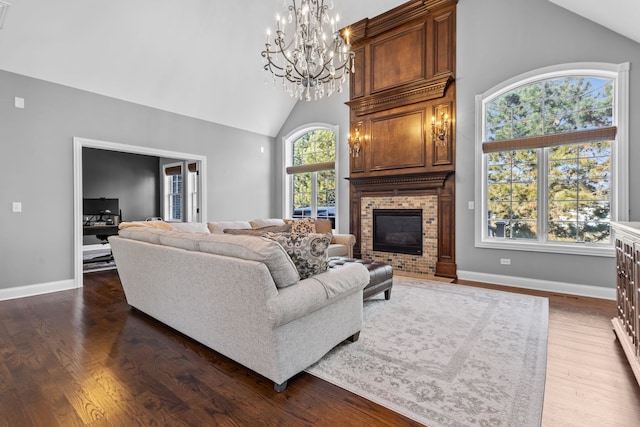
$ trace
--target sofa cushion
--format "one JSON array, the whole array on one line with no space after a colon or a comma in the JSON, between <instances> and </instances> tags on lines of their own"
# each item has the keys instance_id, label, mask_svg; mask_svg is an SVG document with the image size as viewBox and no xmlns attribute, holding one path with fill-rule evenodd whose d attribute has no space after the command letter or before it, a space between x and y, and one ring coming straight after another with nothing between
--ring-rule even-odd
<instances>
[{"instance_id":1,"label":"sofa cushion","mask_svg":"<svg viewBox=\"0 0 640 427\"><path fill-rule=\"evenodd\" d=\"M292 233L316 233L315 219L311 218L304 218L302 219L284 219L285 223L290 224L292 228Z\"/></svg>"},{"instance_id":2,"label":"sofa cushion","mask_svg":"<svg viewBox=\"0 0 640 427\"><path fill-rule=\"evenodd\" d=\"M158 236L162 245L174 247L191 251L199 251L199 239L204 235L200 233L186 233L178 231L169 231Z\"/></svg>"},{"instance_id":3,"label":"sofa cushion","mask_svg":"<svg viewBox=\"0 0 640 427\"><path fill-rule=\"evenodd\" d=\"M117 226L120 230L133 227L141 227L156 228L168 230L173 230L174 228L169 224L161 220L151 220L149 221L136 221L122 222Z\"/></svg>"},{"instance_id":4,"label":"sofa cushion","mask_svg":"<svg viewBox=\"0 0 640 427\"><path fill-rule=\"evenodd\" d=\"M287 224L277 225L267 226L259 228L245 229L224 229L224 234L247 235L261 236L265 233L270 232L291 232L291 226Z\"/></svg>"},{"instance_id":5,"label":"sofa cushion","mask_svg":"<svg viewBox=\"0 0 640 427\"><path fill-rule=\"evenodd\" d=\"M240 258L248 260L261 262L265 264L270 272L275 284L279 288L283 288L291 285L297 283L300 279L297 269L289 256L280 244L270 239L257 236L222 234L212 234L204 236L200 236L199 243L199 251L220 255Z\"/></svg>"},{"instance_id":6,"label":"sofa cushion","mask_svg":"<svg viewBox=\"0 0 640 427\"><path fill-rule=\"evenodd\" d=\"M217 222L209 222L208 227L211 233L219 234L223 234L225 229L248 229L252 228L248 221L221 221Z\"/></svg>"},{"instance_id":7,"label":"sofa cushion","mask_svg":"<svg viewBox=\"0 0 640 427\"><path fill-rule=\"evenodd\" d=\"M281 225L285 224L285 220L278 218L271 218L267 219L258 219L251 221L250 222L251 227L254 228L260 228L268 226Z\"/></svg>"},{"instance_id":8,"label":"sofa cushion","mask_svg":"<svg viewBox=\"0 0 640 427\"><path fill-rule=\"evenodd\" d=\"M160 244L160 235L170 232L162 228L140 227L128 227L130 228L119 229L118 235L125 238L147 242L147 243Z\"/></svg>"},{"instance_id":9,"label":"sofa cushion","mask_svg":"<svg viewBox=\"0 0 640 427\"><path fill-rule=\"evenodd\" d=\"M327 271L328 266L327 261L327 249L330 243L331 238L328 234L308 233L266 233L265 237L272 239L280 244L285 249L295 265L301 278L304 279Z\"/></svg>"},{"instance_id":10,"label":"sofa cushion","mask_svg":"<svg viewBox=\"0 0 640 427\"><path fill-rule=\"evenodd\" d=\"M196 222L178 222L169 224L176 230L180 232L189 233L198 233L209 234L210 231L206 223Z\"/></svg>"},{"instance_id":11,"label":"sofa cushion","mask_svg":"<svg viewBox=\"0 0 640 427\"><path fill-rule=\"evenodd\" d=\"M330 243L327 253L328 257L334 257L338 256L345 257L349 257L349 248L347 245L341 244L336 244L332 243L331 245Z\"/></svg>"}]
</instances>

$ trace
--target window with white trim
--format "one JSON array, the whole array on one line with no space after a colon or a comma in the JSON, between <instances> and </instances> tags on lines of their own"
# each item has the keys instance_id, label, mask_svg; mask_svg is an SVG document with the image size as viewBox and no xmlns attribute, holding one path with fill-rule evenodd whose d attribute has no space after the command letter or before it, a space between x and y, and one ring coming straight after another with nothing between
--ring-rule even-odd
<instances>
[{"instance_id":1,"label":"window with white trim","mask_svg":"<svg viewBox=\"0 0 640 427\"><path fill-rule=\"evenodd\" d=\"M336 132L329 128L310 128L299 132L287 141L286 157L286 188L286 209L285 216L293 218L301 218L305 217L329 219L335 229L336 207Z\"/></svg>"},{"instance_id":2,"label":"window with white trim","mask_svg":"<svg viewBox=\"0 0 640 427\"><path fill-rule=\"evenodd\" d=\"M482 125L477 145L478 179L481 184L481 208L476 214L476 246L560 252L596 254L610 252L611 246L610 222L627 216L620 208L627 205L626 184L626 158L625 121L620 118L627 115L627 106L620 102L622 91L628 91L626 75L621 77L628 69L628 64L618 67L594 64L590 69L573 69L568 66L553 67L504 84L477 98L479 121Z\"/></svg>"},{"instance_id":3,"label":"window with white trim","mask_svg":"<svg viewBox=\"0 0 640 427\"><path fill-rule=\"evenodd\" d=\"M164 221L183 221L183 192L184 188L183 183L183 170L182 163L176 163L172 164L164 165L164 173L165 177L164 188L164 208Z\"/></svg>"}]
</instances>

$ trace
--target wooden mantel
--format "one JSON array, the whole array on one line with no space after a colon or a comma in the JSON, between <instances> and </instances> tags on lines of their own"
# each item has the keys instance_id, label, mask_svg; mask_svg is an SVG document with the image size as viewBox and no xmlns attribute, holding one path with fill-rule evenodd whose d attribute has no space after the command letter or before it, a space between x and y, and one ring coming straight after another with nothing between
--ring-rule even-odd
<instances>
[{"instance_id":1,"label":"wooden mantel","mask_svg":"<svg viewBox=\"0 0 640 427\"><path fill-rule=\"evenodd\" d=\"M355 54L355 73L351 74L350 89L350 135L359 135L360 151L358 157L350 157L350 180L351 186L350 229L360 243L360 202L363 197L397 194L410 195L438 194L438 258L436 274L448 277L456 277L455 254L455 184L455 24L457 0L412 0L377 17L360 21L349 27L352 47ZM447 117L447 136L443 139L432 137L432 121ZM360 256L360 245L356 242L355 254Z\"/></svg>"}]
</instances>

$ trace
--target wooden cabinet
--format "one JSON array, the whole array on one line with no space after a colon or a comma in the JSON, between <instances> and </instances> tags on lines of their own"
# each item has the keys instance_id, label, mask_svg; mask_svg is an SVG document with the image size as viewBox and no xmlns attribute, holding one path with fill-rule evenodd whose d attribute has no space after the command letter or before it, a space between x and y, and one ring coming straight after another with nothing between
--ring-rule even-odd
<instances>
[{"instance_id":1,"label":"wooden cabinet","mask_svg":"<svg viewBox=\"0 0 640 427\"><path fill-rule=\"evenodd\" d=\"M621 222L612 224L615 235L616 261L616 272L617 316L612 320L613 328L619 340L639 384L640 384L640 296L638 286L640 282L640 222Z\"/></svg>"}]
</instances>

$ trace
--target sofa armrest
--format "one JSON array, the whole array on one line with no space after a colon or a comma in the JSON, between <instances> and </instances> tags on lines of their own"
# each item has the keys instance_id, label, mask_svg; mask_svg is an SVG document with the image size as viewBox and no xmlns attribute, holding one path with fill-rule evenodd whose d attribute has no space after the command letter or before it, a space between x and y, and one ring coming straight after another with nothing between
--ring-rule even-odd
<instances>
[{"instance_id":1,"label":"sofa armrest","mask_svg":"<svg viewBox=\"0 0 640 427\"><path fill-rule=\"evenodd\" d=\"M331 243L336 244L340 244L344 245L348 247L348 257L351 258L353 257L353 248L355 244L356 240L354 235L350 234L333 234Z\"/></svg>"},{"instance_id":2,"label":"sofa armrest","mask_svg":"<svg viewBox=\"0 0 640 427\"><path fill-rule=\"evenodd\" d=\"M327 305L331 304L335 301L362 290L369 283L369 274L367 269L363 264L353 263L338 269L330 269L326 272L300 281L296 284L288 287L279 289L278 294L267 301L267 308L274 327L280 326L302 317ZM330 297L328 295L326 284L332 285L337 293Z\"/></svg>"}]
</instances>

